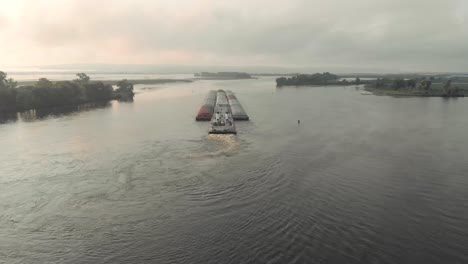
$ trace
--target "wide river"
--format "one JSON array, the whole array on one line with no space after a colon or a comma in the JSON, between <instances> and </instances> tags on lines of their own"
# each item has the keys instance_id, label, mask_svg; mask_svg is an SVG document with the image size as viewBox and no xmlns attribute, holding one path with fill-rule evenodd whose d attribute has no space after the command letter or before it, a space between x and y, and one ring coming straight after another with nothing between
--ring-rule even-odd
<instances>
[{"instance_id":1,"label":"wide river","mask_svg":"<svg viewBox=\"0 0 468 264\"><path fill-rule=\"evenodd\" d=\"M37 111L8 117L0 125L0 263L468 263L468 99L414 98L397 98L369 95L357 87L302 87L276 88L273 77L254 80L214 81L137 86L137 94L133 103L112 102L98 107L88 107L49 114ZM250 122L236 122L238 136L208 136L209 123L193 120L207 93L211 89L233 90L251 118Z\"/></svg>"}]
</instances>

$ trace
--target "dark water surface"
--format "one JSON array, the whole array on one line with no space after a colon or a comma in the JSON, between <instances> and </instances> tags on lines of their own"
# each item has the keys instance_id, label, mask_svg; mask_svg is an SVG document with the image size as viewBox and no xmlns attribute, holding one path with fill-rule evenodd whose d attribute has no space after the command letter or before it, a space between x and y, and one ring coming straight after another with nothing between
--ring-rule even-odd
<instances>
[{"instance_id":1,"label":"dark water surface","mask_svg":"<svg viewBox=\"0 0 468 264\"><path fill-rule=\"evenodd\" d=\"M468 263L468 99L445 100L440 98L396 98L367 95L354 87L275 88L273 78L241 81L200 81L188 84L141 86L133 103L118 103L51 114L28 113L7 118L0 126L0 263ZM207 136L208 123L196 123L193 119L209 89L232 89L253 120L243 123L237 122L238 136Z\"/></svg>"}]
</instances>

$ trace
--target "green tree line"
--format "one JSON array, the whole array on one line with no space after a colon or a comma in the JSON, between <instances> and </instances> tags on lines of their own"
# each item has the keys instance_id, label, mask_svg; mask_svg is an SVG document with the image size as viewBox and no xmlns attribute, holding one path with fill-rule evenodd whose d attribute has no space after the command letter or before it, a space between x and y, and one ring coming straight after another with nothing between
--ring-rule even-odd
<instances>
[{"instance_id":1,"label":"green tree line","mask_svg":"<svg viewBox=\"0 0 468 264\"><path fill-rule=\"evenodd\" d=\"M410 94L428 96L456 97L464 96L464 92L456 85L453 85L451 78L446 80L439 78L439 81L446 81L440 88L434 88L434 84L435 78L432 77L428 78L423 78L418 79L406 79L398 78L394 79L386 78L379 78L372 82L368 84L368 87L379 90L400 91L406 92Z\"/></svg>"},{"instance_id":2,"label":"green tree line","mask_svg":"<svg viewBox=\"0 0 468 264\"><path fill-rule=\"evenodd\" d=\"M300 74L293 76L289 78L283 77L277 78L276 81L278 87L285 86L289 86L312 85L323 85L342 84L338 82L339 76L327 72L323 73L307 74Z\"/></svg>"},{"instance_id":3,"label":"green tree line","mask_svg":"<svg viewBox=\"0 0 468 264\"><path fill-rule=\"evenodd\" d=\"M39 79L34 85L20 86L12 79L7 77L6 73L0 71L0 112L9 112L43 108L82 104L82 103L103 102L115 99L130 100L134 98L133 85L126 80L123 80L117 83L118 88L114 91L113 86L99 81L91 81L89 77L84 73L77 73L77 79L70 81L61 81L53 82L45 78Z\"/></svg>"}]
</instances>

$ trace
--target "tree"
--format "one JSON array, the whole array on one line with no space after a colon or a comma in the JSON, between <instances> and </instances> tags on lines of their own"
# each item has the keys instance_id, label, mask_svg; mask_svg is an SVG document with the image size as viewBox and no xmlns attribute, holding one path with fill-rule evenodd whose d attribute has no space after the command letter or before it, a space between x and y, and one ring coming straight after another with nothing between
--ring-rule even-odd
<instances>
[{"instance_id":1,"label":"tree","mask_svg":"<svg viewBox=\"0 0 468 264\"><path fill-rule=\"evenodd\" d=\"M94 102L102 102L111 100L113 96L113 89L111 85L107 85L102 82L91 82L83 85L87 101Z\"/></svg>"},{"instance_id":2,"label":"tree","mask_svg":"<svg viewBox=\"0 0 468 264\"><path fill-rule=\"evenodd\" d=\"M62 91L64 97L63 102L65 102L69 104L78 104L84 102L85 100L84 88L79 85L78 83L69 81L60 81L55 83L54 87L57 89Z\"/></svg>"},{"instance_id":3,"label":"tree","mask_svg":"<svg viewBox=\"0 0 468 264\"><path fill-rule=\"evenodd\" d=\"M281 78L277 78L276 81L278 87L280 87L286 84L287 82L287 78L283 77L279 77Z\"/></svg>"},{"instance_id":4,"label":"tree","mask_svg":"<svg viewBox=\"0 0 468 264\"><path fill-rule=\"evenodd\" d=\"M461 96L461 95L460 91L458 87L453 87L452 84L452 80L448 79L446 83L443 88L444 92L444 96L451 97Z\"/></svg>"},{"instance_id":5,"label":"tree","mask_svg":"<svg viewBox=\"0 0 468 264\"><path fill-rule=\"evenodd\" d=\"M0 112L14 111L16 108L16 89L0 89Z\"/></svg>"},{"instance_id":6,"label":"tree","mask_svg":"<svg viewBox=\"0 0 468 264\"><path fill-rule=\"evenodd\" d=\"M12 79L11 78L7 79L7 75L4 71L0 71L0 112L6 111L12 111L16 109L16 94L17 92L15 88L17 83Z\"/></svg>"},{"instance_id":7,"label":"tree","mask_svg":"<svg viewBox=\"0 0 468 264\"><path fill-rule=\"evenodd\" d=\"M81 83L89 83L90 79L90 78L87 74L83 73L78 73L75 75L79 78L74 80L78 82Z\"/></svg>"},{"instance_id":8,"label":"tree","mask_svg":"<svg viewBox=\"0 0 468 264\"><path fill-rule=\"evenodd\" d=\"M9 88L13 89L17 87L17 81L14 81L14 79L10 78L6 81L6 86Z\"/></svg>"},{"instance_id":9,"label":"tree","mask_svg":"<svg viewBox=\"0 0 468 264\"><path fill-rule=\"evenodd\" d=\"M117 85L118 89L115 91L120 92L133 92L133 84L128 82L127 78L122 80L117 83Z\"/></svg>"},{"instance_id":10,"label":"tree","mask_svg":"<svg viewBox=\"0 0 468 264\"><path fill-rule=\"evenodd\" d=\"M129 83L127 79L123 79L125 80L122 80L117 83L117 87L118 87L115 92L117 93L119 98L122 99L133 99L134 95L133 89L134 87L132 83Z\"/></svg>"},{"instance_id":11,"label":"tree","mask_svg":"<svg viewBox=\"0 0 468 264\"><path fill-rule=\"evenodd\" d=\"M360 84L361 81L359 77L357 77L355 81L356 84Z\"/></svg>"},{"instance_id":12,"label":"tree","mask_svg":"<svg viewBox=\"0 0 468 264\"><path fill-rule=\"evenodd\" d=\"M433 82L426 80L422 80L424 81L421 81L418 88L421 90L428 91L430 90L432 83Z\"/></svg>"},{"instance_id":13,"label":"tree","mask_svg":"<svg viewBox=\"0 0 468 264\"><path fill-rule=\"evenodd\" d=\"M0 89L11 89L16 88L17 84L18 83L11 78L7 78L8 76L6 72L0 71Z\"/></svg>"},{"instance_id":14,"label":"tree","mask_svg":"<svg viewBox=\"0 0 468 264\"><path fill-rule=\"evenodd\" d=\"M404 80L402 79L395 79L392 84L392 88L395 90L397 90L401 88L404 88L405 86L406 85Z\"/></svg>"},{"instance_id":15,"label":"tree","mask_svg":"<svg viewBox=\"0 0 468 264\"><path fill-rule=\"evenodd\" d=\"M332 74L328 72L326 72L322 74L318 73L312 74L298 74L289 78L282 77L276 79L277 85L278 87L290 85L324 85L332 83L337 83L339 78L337 75Z\"/></svg>"},{"instance_id":16,"label":"tree","mask_svg":"<svg viewBox=\"0 0 468 264\"><path fill-rule=\"evenodd\" d=\"M6 88L6 86L7 74L5 72L1 71L0 72L0 88L4 88L2 89Z\"/></svg>"},{"instance_id":17,"label":"tree","mask_svg":"<svg viewBox=\"0 0 468 264\"><path fill-rule=\"evenodd\" d=\"M53 83L46 78L40 78L36 84L35 84L37 87L50 88L53 86Z\"/></svg>"},{"instance_id":18,"label":"tree","mask_svg":"<svg viewBox=\"0 0 468 264\"><path fill-rule=\"evenodd\" d=\"M415 88L416 86L416 81L415 81L411 79L407 80L406 81L406 86L411 88Z\"/></svg>"},{"instance_id":19,"label":"tree","mask_svg":"<svg viewBox=\"0 0 468 264\"><path fill-rule=\"evenodd\" d=\"M446 95L449 95L451 91L451 82L452 82L449 78L443 88L443 89Z\"/></svg>"},{"instance_id":20,"label":"tree","mask_svg":"<svg viewBox=\"0 0 468 264\"><path fill-rule=\"evenodd\" d=\"M385 86L385 80L380 78L376 78L378 79L375 81L375 88L384 88Z\"/></svg>"}]
</instances>

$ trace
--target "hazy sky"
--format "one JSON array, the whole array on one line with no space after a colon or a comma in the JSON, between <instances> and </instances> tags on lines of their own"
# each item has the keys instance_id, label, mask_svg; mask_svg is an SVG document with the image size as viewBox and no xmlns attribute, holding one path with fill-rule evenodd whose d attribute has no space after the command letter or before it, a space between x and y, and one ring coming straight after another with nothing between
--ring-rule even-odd
<instances>
[{"instance_id":1,"label":"hazy sky","mask_svg":"<svg viewBox=\"0 0 468 264\"><path fill-rule=\"evenodd\" d=\"M407 70L468 71L468 0L248 0L0 0L0 66L72 64L77 63L219 65L265 65L269 66L375 68Z\"/></svg>"}]
</instances>

